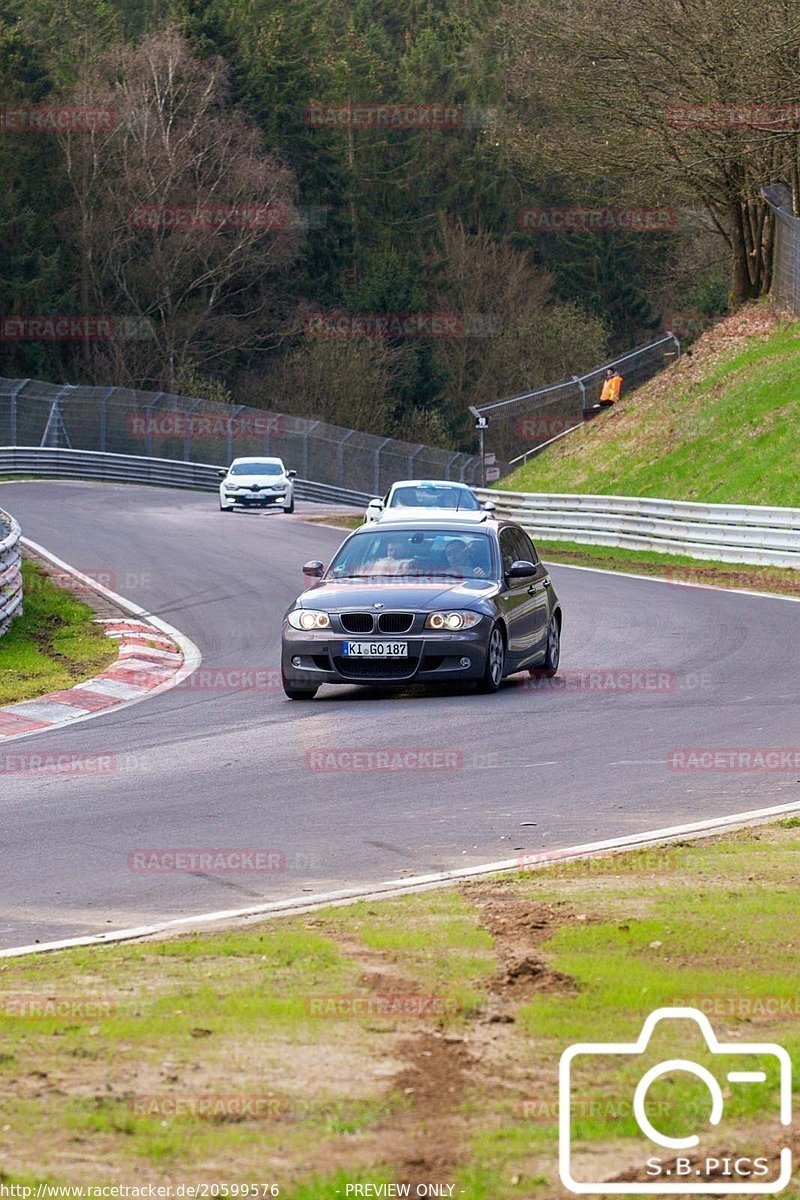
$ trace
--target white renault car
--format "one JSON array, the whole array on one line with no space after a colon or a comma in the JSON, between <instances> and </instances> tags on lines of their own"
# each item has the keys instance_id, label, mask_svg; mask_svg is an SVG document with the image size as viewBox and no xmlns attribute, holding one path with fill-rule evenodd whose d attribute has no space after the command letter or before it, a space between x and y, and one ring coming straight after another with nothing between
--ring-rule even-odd
<instances>
[{"instance_id":1,"label":"white renault car","mask_svg":"<svg viewBox=\"0 0 800 1200\"><path fill-rule=\"evenodd\" d=\"M282 459L273 457L241 457L235 459L228 469L218 471L222 481L219 487L219 505L222 512L232 512L236 506L247 507L281 507L284 513L292 513L294 509L294 480L297 471L286 469Z\"/></svg>"},{"instance_id":2,"label":"white renault car","mask_svg":"<svg viewBox=\"0 0 800 1200\"><path fill-rule=\"evenodd\" d=\"M459 482L444 480L403 480L394 482L385 497L370 500L364 517L367 522L378 520L384 514L388 515L397 509L410 509L463 511L494 511L494 502L488 501L482 504L473 490L467 485Z\"/></svg>"}]
</instances>

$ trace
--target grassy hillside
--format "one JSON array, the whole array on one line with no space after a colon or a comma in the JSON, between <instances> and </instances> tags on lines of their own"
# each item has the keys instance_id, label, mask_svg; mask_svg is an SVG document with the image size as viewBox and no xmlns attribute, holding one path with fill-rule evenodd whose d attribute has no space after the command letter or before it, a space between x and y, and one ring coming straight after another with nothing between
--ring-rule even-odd
<instances>
[{"instance_id":1,"label":"grassy hillside","mask_svg":"<svg viewBox=\"0 0 800 1200\"><path fill-rule=\"evenodd\" d=\"M748 307L704 335L682 358L643 387L623 397L614 413L603 413L580 433L568 436L497 485L508 490L636 495L714 502L734 502L800 506L800 323L780 319L759 306Z\"/></svg>"}]
</instances>

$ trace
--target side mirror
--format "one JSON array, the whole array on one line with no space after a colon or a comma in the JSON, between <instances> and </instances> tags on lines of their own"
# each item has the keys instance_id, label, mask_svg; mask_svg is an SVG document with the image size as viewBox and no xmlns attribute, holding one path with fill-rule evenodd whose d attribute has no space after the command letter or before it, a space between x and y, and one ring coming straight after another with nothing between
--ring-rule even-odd
<instances>
[{"instance_id":1,"label":"side mirror","mask_svg":"<svg viewBox=\"0 0 800 1200\"><path fill-rule=\"evenodd\" d=\"M366 512L367 520L375 520L383 510L384 504L381 499L373 499L368 503Z\"/></svg>"},{"instance_id":2,"label":"side mirror","mask_svg":"<svg viewBox=\"0 0 800 1200\"><path fill-rule=\"evenodd\" d=\"M217 474L219 478L223 478L227 477L228 473L227 469L218 469Z\"/></svg>"},{"instance_id":3,"label":"side mirror","mask_svg":"<svg viewBox=\"0 0 800 1200\"><path fill-rule=\"evenodd\" d=\"M487 512L494 512L496 509L496 502L492 500L488 500L482 504L482 508Z\"/></svg>"},{"instance_id":4,"label":"side mirror","mask_svg":"<svg viewBox=\"0 0 800 1200\"><path fill-rule=\"evenodd\" d=\"M296 478L297 474L297 470L291 469L286 471L287 478L292 479Z\"/></svg>"},{"instance_id":5,"label":"side mirror","mask_svg":"<svg viewBox=\"0 0 800 1200\"><path fill-rule=\"evenodd\" d=\"M507 579L518 579L529 578L533 576L537 573L537 567L531 562L527 560L515 560L505 574Z\"/></svg>"},{"instance_id":6,"label":"side mirror","mask_svg":"<svg viewBox=\"0 0 800 1200\"><path fill-rule=\"evenodd\" d=\"M324 563L319 560L312 560L303 565L303 574L308 577L315 578L319 578L323 575L325 568Z\"/></svg>"}]
</instances>

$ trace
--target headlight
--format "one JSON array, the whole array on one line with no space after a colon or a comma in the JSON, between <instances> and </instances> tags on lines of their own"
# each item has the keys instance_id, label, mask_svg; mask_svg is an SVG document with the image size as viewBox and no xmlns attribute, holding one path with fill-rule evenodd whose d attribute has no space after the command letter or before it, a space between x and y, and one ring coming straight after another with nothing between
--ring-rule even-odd
<instances>
[{"instance_id":1,"label":"headlight","mask_svg":"<svg viewBox=\"0 0 800 1200\"><path fill-rule=\"evenodd\" d=\"M329 613L322 611L297 609L289 613L287 618L288 622L293 628L306 631L317 629L328 629L331 623Z\"/></svg>"},{"instance_id":2,"label":"headlight","mask_svg":"<svg viewBox=\"0 0 800 1200\"><path fill-rule=\"evenodd\" d=\"M425 624L426 629L454 631L471 628L481 620L482 614L471 611L455 611L451 612L435 612L428 615Z\"/></svg>"}]
</instances>

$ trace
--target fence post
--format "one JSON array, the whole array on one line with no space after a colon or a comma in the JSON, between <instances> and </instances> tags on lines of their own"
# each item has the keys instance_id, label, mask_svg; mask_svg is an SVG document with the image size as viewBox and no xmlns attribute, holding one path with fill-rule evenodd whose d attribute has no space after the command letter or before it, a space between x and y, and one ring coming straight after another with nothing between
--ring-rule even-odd
<instances>
[{"instance_id":1,"label":"fence post","mask_svg":"<svg viewBox=\"0 0 800 1200\"><path fill-rule=\"evenodd\" d=\"M415 450L409 454L408 476L410 480L415 477L415 461L420 452L425 449L425 444L418 444Z\"/></svg>"},{"instance_id":2,"label":"fence post","mask_svg":"<svg viewBox=\"0 0 800 1200\"><path fill-rule=\"evenodd\" d=\"M190 427L190 422L187 420L185 424L184 433L183 460L187 462L193 461L190 455L191 448ZM184 411L184 418L194 412L196 408L202 401L199 399L195 399L189 408Z\"/></svg>"},{"instance_id":3,"label":"fence post","mask_svg":"<svg viewBox=\"0 0 800 1200\"><path fill-rule=\"evenodd\" d=\"M301 478L307 479L308 475L309 459L309 437L314 428L320 424L319 419L310 423L303 433L302 466L302 471Z\"/></svg>"},{"instance_id":4,"label":"fence post","mask_svg":"<svg viewBox=\"0 0 800 1200\"><path fill-rule=\"evenodd\" d=\"M342 482L344 478L344 452L345 444L356 431L351 429L340 441L337 450L337 469L336 474L337 486L342 486Z\"/></svg>"},{"instance_id":5,"label":"fence post","mask_svg":"<svg viewBox=\"0 0 800 1200\"><path fill-rule=\"evenodd\" d=\"M105 389L103 395L98 399L99 409L99 450L104 454L107 450L107 400L110 394L114 389L110 387Z\"/></svg>"},{"instance_id":6,"label":"fence post","mask_svg":"<svg viewBox=\"0 0 800 1200\"><path fill-rule=\"evenodd\" d=\"M29 378L21 381L20 385L12 390L10 401L10 444L14 446L18 445L17 438L17 404L18 398L27 385L31 382Z\"/></svg>"},{"instance_id":7,"label":"fence post","mask_svg":"<svg viewBox=\"0 0 800 1200\"><path fill-rule=\"evenodd\" d=\"M582 379L576 375L572 377L580 390L581 398L581 412L585 417L586 409L586 389Z\"/></svg>"},{"instance_id":8,"label":"fence post","mask_svg":"<svg viewBox=\"0 0 800 1200\"><path fill-rule=\"evenodd\" d=\"M383 447L394 439L387 437L382 440L375 450L374 467L374 482L373 491L375 495L381 495L381 489L380 469L381 467L380 458Z\"/></svg>"},{"instance_id":9,"label":"fence post","mask_svg":"<svg viewBox=\"0 0 800 1200\"><path fill-rule=\"evenodd\" d=\"M228 466L233 460L233 446L232 421L239 412L247 406L239 405L234 409L233 416L227 416L227 442L226 446L227 460Z\"/></svg>"}]
</instances>

